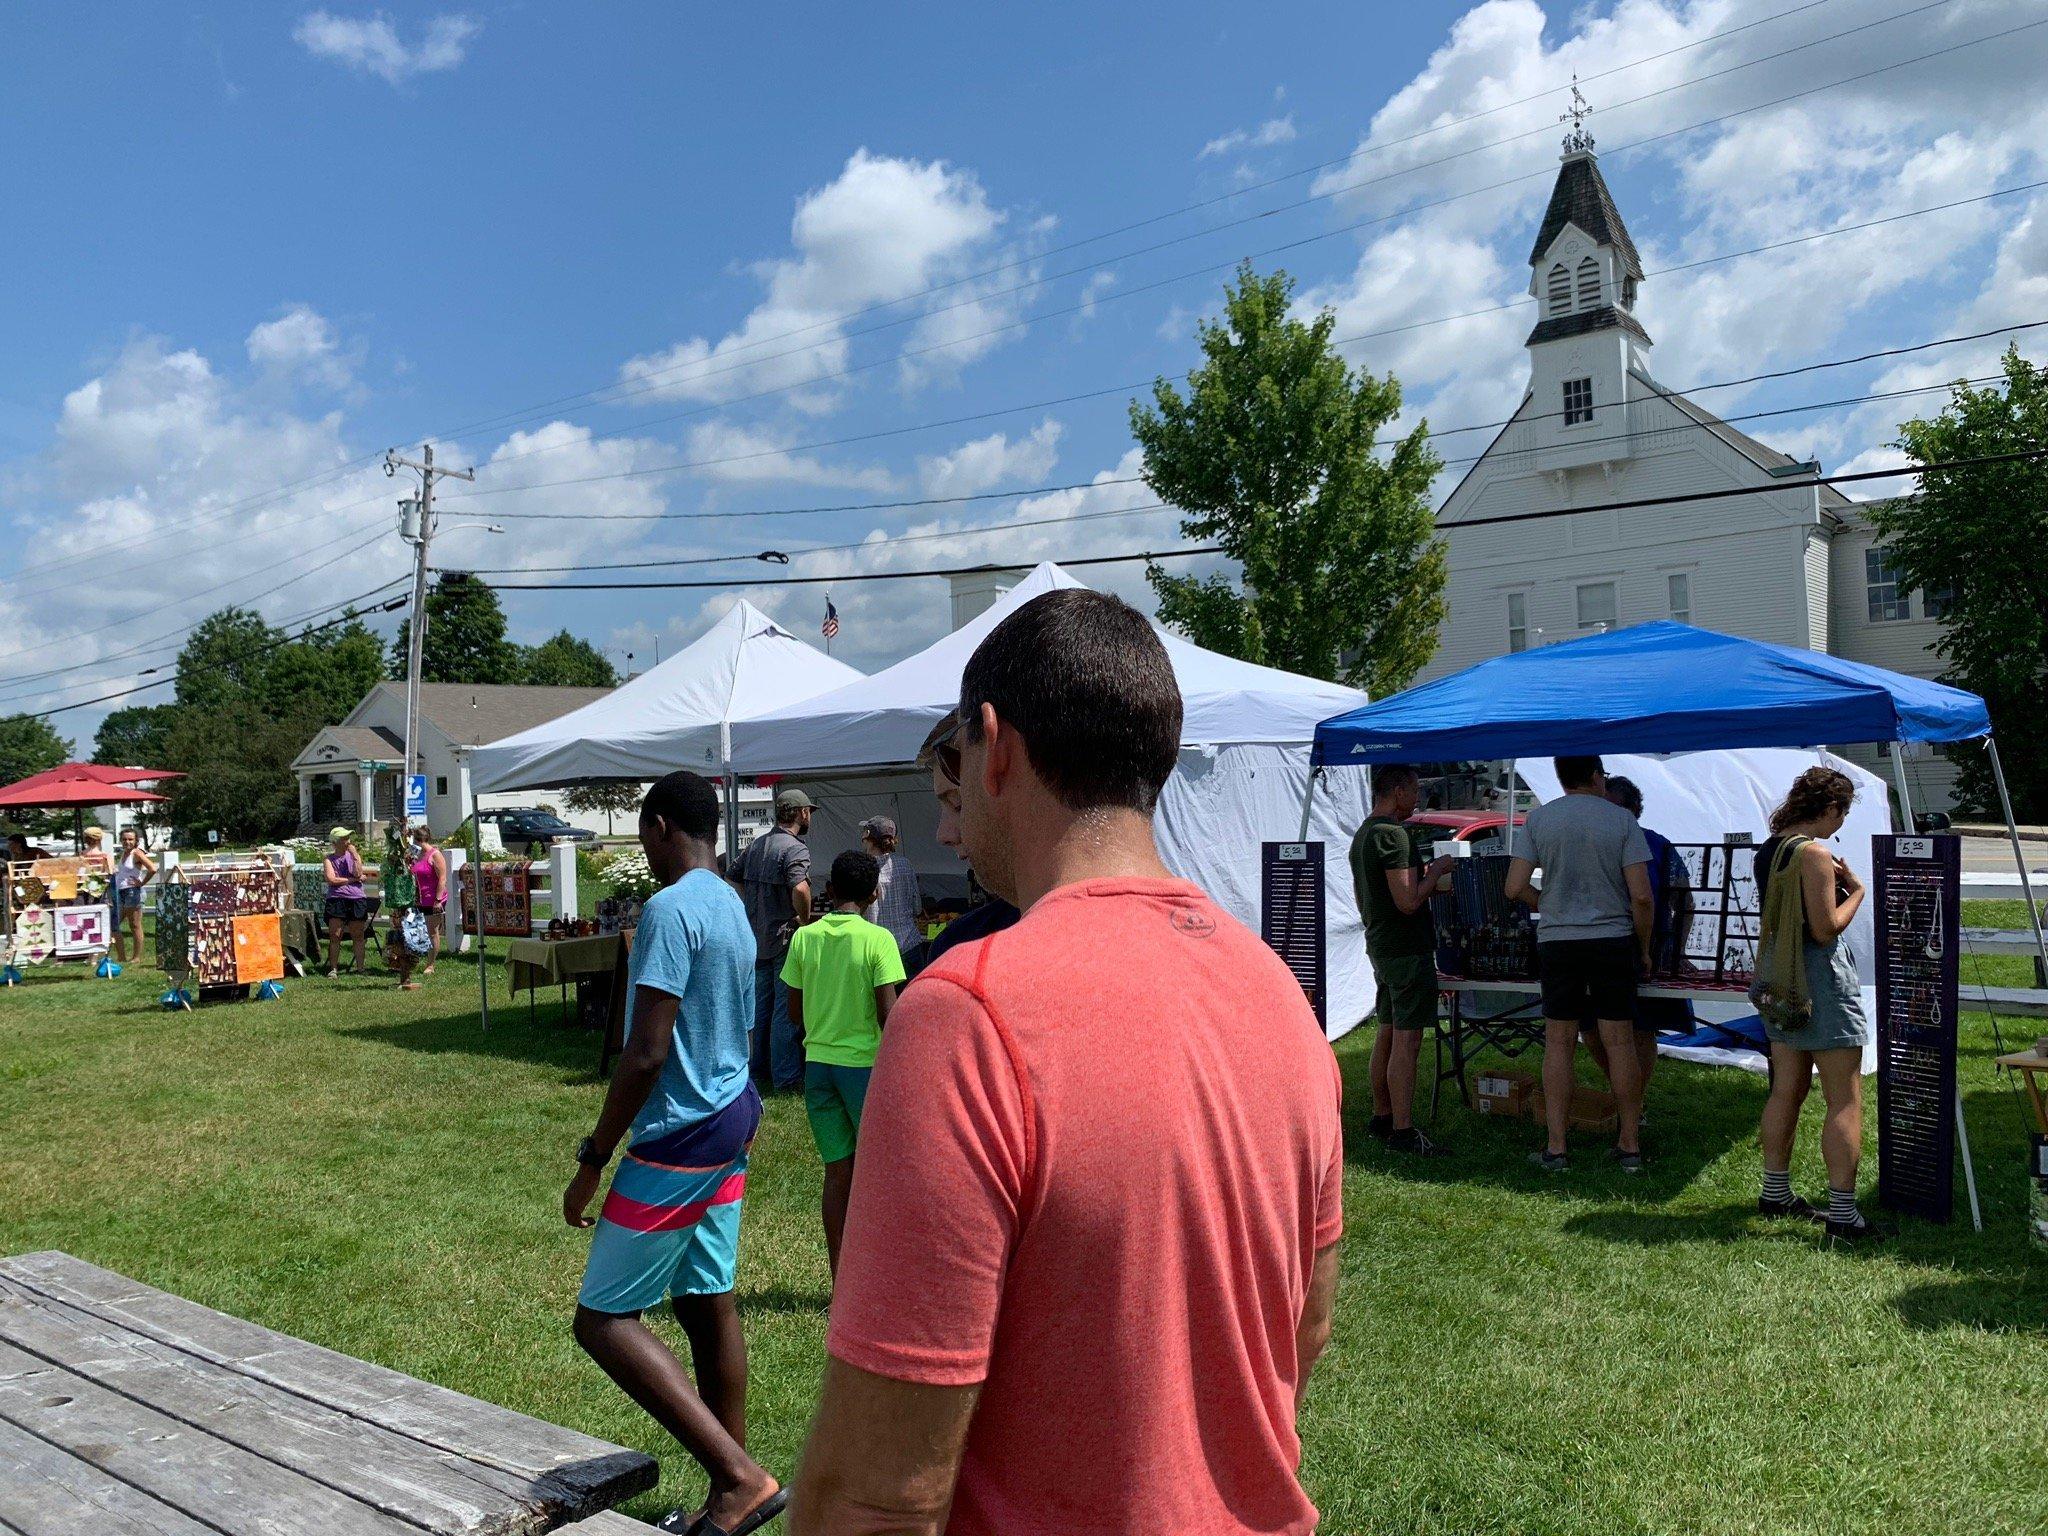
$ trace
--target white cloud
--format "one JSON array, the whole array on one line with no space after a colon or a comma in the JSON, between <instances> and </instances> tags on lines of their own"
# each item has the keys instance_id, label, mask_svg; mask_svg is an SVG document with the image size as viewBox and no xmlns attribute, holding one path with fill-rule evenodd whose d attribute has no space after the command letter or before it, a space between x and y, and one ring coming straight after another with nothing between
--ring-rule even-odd
<instances>
[{"instance_id":1,"label":"white cloud","mask_svg":"<svg viewBox=\"0 0 2048 1536\"><path fill-rule=\"evenodd\" d=\"M305 304L289 305L277 318L257 324L249 333L245 345L249 361L265 372L281 378L292 378L336 388L347 386L352 380L352 362L340 347L334 328L327 319Z\"/></svg>"},{"instance_id":2,"label":"white cloud","mask_svg":"<svg viewBox=\"0 0 2048 1536\"><path fill-rule=\"evenodd\" d=\"M1249 129L1238 129L1209 140L1198 153L1197 160L1227 155L1240 150L1269 148L1293 142L1298 135L1291 115L1266 120Z\"/></svg>"},{"instance_id":3,"label":"white cloud","mask_svg":"<svg viewBox=\"0 0 2048 1536\"><path fill-rule=\"evenodd\" d=\"M794 451L780 432L764 427L712 421L696 424L687 435L685 461L693 466L689 472L700 478L726 484L784 484L801 486L854 488L885 492L896 488L896 478L879 466L838 466L810 454Z\"/></svg>"},{"instance_id":4,"label":"white cloud","mask_svg":"<svg viewBox=\"0 0 2048 1536\"><path fill-rule=\"evenodd\" d=\"M391 21L381 11L364 18L341 17L321 9L303 15L293 30L293 38L311 54L374 75L395 86L418 74L450 70L463 63L470 43L481 30L481 22L465 14L443 14L430 19L418 41L410 46L401 41Z\"/></svg>"},{"instance_id":5,"label":"white cloud","mask_svg":"<svg viewBox=\"0 0 2048 1536\"><path fill-rule=\"evenodd\" d=\"M920 457L918 467L921 486L928 497L972 496L1004 484L1042 480L1056 465L1063 428L1059 422L1048 417L1024 437L1013 442L1002 431L963 444L949 452Z\"/></svg>"},{"instance_id":6,"label":"white cloud","mask_svg":"<svg viewBox=\"0 0 2048 1536\"><path fill-rule=\"evenodd\" d=\"M834 380L851 359L850 329L880 328L910 351L953 342L1013 320L1020 311L1019 297L1002 292L1030 277L1021 267L970 284L957 281L1012 254L998 240L1007 216L992 206L974 173L948 164L877 155L857 150L834 181L799 198L790 231L793 254L757 264L765 295L739 326L721 338L692 337L626 362L621 382L661 398L720 402L771 390L800 388L794 403L819 410L837 398ZM901 376L912 383L952 371L1000 343L991 336L905 361ZM943 282L953 284L913 308L888 310L848 323L842 316L899 302ZM919 317L906 327L889 323Z\"/></svg>"}]
</instances>

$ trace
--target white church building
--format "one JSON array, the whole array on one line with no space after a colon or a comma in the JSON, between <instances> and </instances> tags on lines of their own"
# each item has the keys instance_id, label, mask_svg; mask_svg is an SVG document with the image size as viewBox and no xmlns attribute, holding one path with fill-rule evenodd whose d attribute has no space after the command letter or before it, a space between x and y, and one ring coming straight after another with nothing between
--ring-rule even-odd
<instances>
[{"instance_id":1,"label":"white church building","mask_svg":"<svg viewBox=\"0 0 2048 1536\"><path fill-rule=\"evenodd\" d=\"M1938 672L1939 594L1903 596L1859 506L1828 487L1775 485L1817 477L1820 466L1774 450L1654 380L1651 337L1634 315L1644 270L1582 128L1567 137L1562 165L1529 259L1539 318L1527 339L1530 379L1520 407L1443 503L1437 518L1447 544L1449 578L1438 652L1417 680L1428 681L1497 655L1660 618L1830 653L1925 677ZM1930 755L1907 760L1916 810L1951 805L1954 769ZM1598 511L1603 504L1690 496L1753 487L1761 493ZM1847 752L1890 781L1890 764L1873 748ZM1514 520L1519 514L1593 508L1577 515Z\"/></svg>"}]
</instances>

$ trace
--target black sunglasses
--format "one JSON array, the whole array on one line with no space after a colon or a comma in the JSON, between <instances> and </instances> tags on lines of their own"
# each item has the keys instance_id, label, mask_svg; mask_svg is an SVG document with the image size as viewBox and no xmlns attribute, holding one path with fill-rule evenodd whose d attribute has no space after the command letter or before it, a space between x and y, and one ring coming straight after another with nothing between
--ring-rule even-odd
<instances>
[{"instance_id":1,"label":"black sunglasses","mask_svg":"<svg viewBox=\"0 0 2048 1536\"><path fill-rule=\"evenodd\" d=\"M965 723L964 718L955 713L949 724L944 721L928 740L919 760L934 765L947 781L956 786L960 784L962 745L958 739Z\"/></svg>"}]
</instances>

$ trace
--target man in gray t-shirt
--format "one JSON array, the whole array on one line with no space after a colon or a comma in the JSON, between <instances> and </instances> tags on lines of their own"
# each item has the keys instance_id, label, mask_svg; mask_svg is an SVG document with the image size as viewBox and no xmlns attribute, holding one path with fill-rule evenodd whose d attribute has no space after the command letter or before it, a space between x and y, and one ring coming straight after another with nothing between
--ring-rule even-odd
<instances>
[{"instance_id":1,"label":"man in gray t-shirt","mask_svg":"<svg viewBox=\"0 0 2048 1536\"><path fill-rule=\"evenodd\" d=\"M1606 799L1606 776L1598 756L1555 758L1555 769L1565 794L1530 811L1508 873L1505 894L1537 910L1538 965L1546 1030L1543 1078L1548 1139L1545 1149L1531 1158L1550 1172L1567 1167L1566 1142L1581 1020L1593 1017L1608 1055L1620 1121L1615 1152L1625 1172L1639 1172L1642 1165L1639 1136L1643 1086L1632 1039L1637 974L1647 968L1654 918L1648 844L1634 816ZM1538 866L1544 871L1540 897L1531 877Z\"/></svg>"},{"instance_id":2,"label":"man in gray t-shirt","mask_svg":"<svg viewBox=\"0 0 2048 1536\"><path fill-rule=\"evenodd\" d=\"M741 855L734 870L756 942L755 1026L752 1044L753 1071L762 1088L793 1088L801 1084L804 1064L802 1033L788 1016L787 987L779 977L794 929L810 919L813 903L809 879L811 855L802 837L809 829L813 803L802 790L790 789L778 794L775 801L776 826L756 837Z\"/></svg>"}]
</instances>

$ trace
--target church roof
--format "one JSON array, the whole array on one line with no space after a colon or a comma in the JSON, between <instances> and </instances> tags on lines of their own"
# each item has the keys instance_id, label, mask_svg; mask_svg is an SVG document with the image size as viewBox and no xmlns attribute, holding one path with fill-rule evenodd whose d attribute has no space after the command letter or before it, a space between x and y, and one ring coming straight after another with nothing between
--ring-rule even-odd
<instances>
[{"instance_id":1,"label":"church roof","mask_svg":"<svg viewBox=\"0 0 2048 1536\"><path fill-rule=\"evenodd\" d=\"M1734 427L1683 396L1665 388L1638 370L1632 375L1700 426L1732 447L1763 469L1774 473L1807 468L1808 461L1796 459L1767 445ZM1819 489L1820 505L1831 510L1852 506L1851 501L1831 486L1823 486Z\"/></svg>"},{"instance_id":2,"label":"church roof","mask_svg":"<svg viewBox=\"0 0 2048 1536\"><path fill-rule=\"evenodd\" d=\"M1646 346L1651 344L1648 333L1632 315L1613 306L1603 306L1596 309L1543 319L1533 328L1524 345L1531 345L1611 328L1622 329Z\"/></svg>"},{"instance_id":3,"label":"church roof","mask_svg":"<svg viewBox=\"0 0 2048 1536\"><path fill-rule=\"evenodd\" d=\"M1644 276L1639 257L1592 154L1575 152L1564 160L1528 262L1532 267L1538 264L1567 222L1577 227L1598 243L1615 246L1621 255L1624 271L1640 280Z\"/></svg>"}]
</instances>

